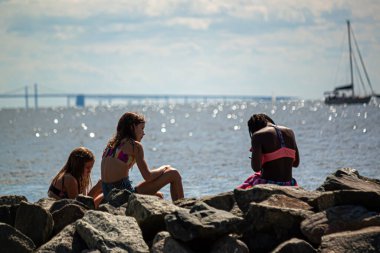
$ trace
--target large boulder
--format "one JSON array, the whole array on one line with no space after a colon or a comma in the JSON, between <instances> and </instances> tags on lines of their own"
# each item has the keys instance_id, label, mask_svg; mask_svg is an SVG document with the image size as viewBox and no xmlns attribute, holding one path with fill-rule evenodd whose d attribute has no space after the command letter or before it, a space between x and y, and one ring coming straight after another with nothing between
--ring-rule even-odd
<instances>
[{"instance_id":1,"label":"large boulder","mask_svg":"<svg viewBox=\"0 0 380 253\"><path fill-rule=\"evenodd\" d=\"M89 210L94 210L95 208L95 204L94 199L90 196L88 196L80 194L81 195L79 195L74 199L81 203L85 205Z\"/></svg>"},{"instance_id":2,"label":"large boulder","mask_svg":"<svg viewBox=\"0 0 380 253\"><path fill-rule=\"evenodd\" d=\"M189 212L186 210L179 210L165 216L166 228L173 238L180 240L184 242L188 242L196 239L206 240L209 245L210 241L231 233L237 233L242 231L244 220L228 212L211 207L202 202L198 202Z\"/></svg>"},{"instance_id":3,"label":"large boulder","mask_svg":"<svg viewBox=\"0 0 380 253\"><path fill-rule=\"evenodd\" d=\"M0 222L8 224L12 226L14 226L15 219L18 207L19 207L19 204L14 204L10 205L0 205Z\"/></svg>"},{"instance_id":4,"label":"large boulder","mask_svg":"<svg viewBox=\"0 0 380 253\"><path fill-rule=\"evenodd\" d=\"M54 235L58 233L66 226L70 224L83 217L86 211L86 209L81 206L74 204L69 204L64 206L60 209L52 213L52 215L54 222L53 233Z\"/></svg>"},{"instance_id":5,"label":"large boulder","mask_svg":"<svg viewBox=\"0 0 380 253\"><path fill-rule=\"evenodd\" d=\"M1 252L10 252L27 253L31 253L35 250L35 245L31 239L26 236L18 230L13 227L9 225L4 223L0 223L0 244Z\"/></svg>"},{"instance_id":6,"label":"large boulder","mask_svg":"<svg viewBox=\"0 0 380 253\"><path fill-rule=\"evenodd\" d=\"M321 244L319 251L321 253L339 252L352 253L376 253L380 252L380 227L376 226L377 227L369 227L354 231L348 231L337 233L330 234L322 237Z\"/></svg>"},{"instance_id":7,"label":"large boulder","mask_svg":"<svg viewBox=\"0 0 380 253\"><path fill-rule=\"evenodd\" d=\"M338 170L334 173L328 176L325 181L317 190L320 191L348 190L356 190L369 192L371 191L375 192L380 193L380 180L369 178L359 175L358 171L354 169L350 168L343 168Z\"/></svg>"},{"instance_id":8,"label":"large boulder","mask_svg":"<svg viewBox=\"0 0 380 253\"><path fill-rule=\"evenodd\" d=\"M30 238L34 243L37 247L41 245L46 242L50 238L53 228L53 219L51 214L39 205L26 202L22 201L17 211L15 221L15 228Z\"/></svg>"},{"instance_id":9,"label":"large boulder","mask_svg":"<svg viewBox=\"0 0 380 253\"><path fill-rule=\"evenodd\" d=\"M293 238L289 240L282 243L275 248L271 253L317 253L317 250L313 248L314 247L307 242L303 240L297 238Z\"/></svg>"},{"instance_id":10,"label":"large boulder","mask_svg":"<svg viewBox=\"0 0 380 253\"><path fill-rule=\"evenodd\" d=\"M197 202L201 201L214 208L226 211L230 211L234 208L235 202L234 194L231 190L230 192L226 192L215 195L212 195L204 196L198 199L194 198L188 198L180 199L175 201L174 204L180 207L191 209Z\"/></svg>"},{"instance_id":11,"label":"large boulder","mask_svg":"<svg viewBox=\"0 0 380 253\"><path fill-rule=\"evenodd\" d=\"M49 198L42 198L40 199L36 202L34 203L39 205L46 210L50 211L51 206L57 201L56 199L52 198L47 197Z\"/></svg>"},{"instance_id":12,"label":"large boulder","mask_svg":"<svg viewBox=\"0 0 380 253\"><path fill-rule=\"evenodd\" d=\"M99 206L97 210L100 211L106 212L115 215L125 215L126 208L122 206L118 207L115 207L107 203L99 205Z\"/></svg>"},{"instance_id":13,"label":"large boulder","mask_svg":"<svg viewBox=\"0 0 380 253\"><path fill-rule=\"evenodd\" d=\"M27 198L25 196L15 195L4 195L0 196L0 205L15 205L19 204L23 201L27 202Z\"/></svg>"},{"instance_id":14,"label":"large boulder","mask_svg":"<svg viewBox=\"0 0 380 253\"><path fill-rule=\"evenodd\" d=\"M75 230L75 224L71 224L67 226L49 241L37 249L35 253L65 253L78 252L82 252L87 249L87 245L84 241Z\"/></svg>"},{"instance_id":15,"label":"large boulder","mask_svg":"<svg viewBox=\"0 0 380 253\"><path fill-rule=\"evenodd\" d=\"M133 194L129 191L125 189L117 189L115 188L111 190L111 191L103 200L101 204L108 203L113 206L115 207L119 207L128 203L129 197Z\"/></svg>"},{"instance_id":16,"label":"large boulder","mask_svg":"<svg viewBox=\"0 0 380 253\"><path fill-rule=\"evenodd\" d=\"M249 250L246 244L238 239L228 235L218 239L213 245L210 251L210 253L249 253Z\"/></svg>"},{"instance_id":17,"label":"large boulder","mask_svg":"<svg viewBox=\"0 0 380 253\"><path fill-rule=\"evenodd\" d=\"M151 253L194 253L190 248L183 243L173 239L167 231L161 231L154 238L152 246L150 250Z\"/></svg>"},{"instance_id":18,"label":"large boulder","mask_svg":"<svg viewBox=\"0 0 380 253\"><path fill-rule=\"evenodd\" d=\"M140 252L138 253L146 252L150 252L148 247L143 239L141 231L135 219L135 218L126 216L112 215L105 212L91 210L86 212L83 218L76 222L76 229L82 238L86 243L89 249L97 249L103 252Z\"/></svg>"},{"instance_id":19,"label":"large boulder","mask_svg":"<svg viewBox=\"0 0 380 253\"><path fill-rule=\"evenodd\" d=\"M80 206L85 209L87 210L89 208L84 204L74 199L62 199L55 201L51 206L49 210L50 213L54 213L54 212L59 210L63 208L63 207L67 205L72 204Z\"/></svg>"},{"instance_id":20,"label":"large boulder","mask_svg":"<svg viewBox=\"0 0 380 253\"><path fill-rule=\"evenodd\" d=\"M181 209L182 208L178 207L171 202L161 199L157 196L137 194L132 194L129 199L125 214L134 217L137 221L141 228L144 236L147 240L151 240L157 233L157 232L165 230L165 223L164 219L165 215L169 214Z\"/></svg>"},{"instance_id":21,"label":"large boulder","mask_svg":"<svg viewBox=\"0 0 380 253\"><path fill-rule=\"evenodd\" d=\"M303 234L307 237L309 241L319 246L322 236L334 233L350 230L357 230L365 227L372 226L380 226L380 215L377 213L368 211L367 209L361 206L350 206L338 206L330 208L322 212L316 213L306 218L301 224L301 230Z\"/></svg>"}]
</instances>

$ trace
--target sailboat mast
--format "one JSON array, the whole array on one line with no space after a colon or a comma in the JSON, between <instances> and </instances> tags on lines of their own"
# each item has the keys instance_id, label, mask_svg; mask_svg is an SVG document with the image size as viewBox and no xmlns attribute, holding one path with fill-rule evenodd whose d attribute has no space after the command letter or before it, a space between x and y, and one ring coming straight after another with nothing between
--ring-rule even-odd
<instances>
[{"instance_id":1,"label":"sailboat mast","mask_svg":"<svg viewBox=\"0 0 380 253\"><path fill-rule=\"evenodd\" d=\"M351 37L350 25L350 21L348 19L347 21L348 36L349 50L350 67L351 80L352 90L352 96L354 96L354 86L353 75L353 71L352 54Z\"/></svg>"}]
</instances>

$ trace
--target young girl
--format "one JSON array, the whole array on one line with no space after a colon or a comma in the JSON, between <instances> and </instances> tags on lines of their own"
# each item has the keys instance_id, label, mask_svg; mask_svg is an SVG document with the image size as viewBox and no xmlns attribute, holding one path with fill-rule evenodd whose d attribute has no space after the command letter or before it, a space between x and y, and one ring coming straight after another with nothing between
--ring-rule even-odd
<instances>
[{"instance_id":1,"label":"young girl","mask_svg":"<svg viewBox=\"0 0 380 253\"><path fill-rule=\"evenodd\" d=\"M101 184L100 180L90 191L88 191L91 184L91 180L90 176L95 160L93 153L88 149L84 147L78 147L73 150L70 154L68 159L66 163L63 167L53 179L48 191L48 196L56 199L69 198L73 199L74 198L81 194L90 196L94 198L96 208L102 199Z\"/></svg>"},{"instance_id":2,"label":"young girl","mask_svg":"<svg viewBox=\"0 0 380 253\"><path fill-rule=\"evenodd\" d=\"M101 174L103 194L106 197L113 188L126 189L132 192L151 195L156 195L162 198L162 193L157 191L166 185L170 184L171 197L173 201L184 197L182 182L181 177L178 171L169 165L165 165L155 169L149 170L148 166L144 158L144 150L141 141L144 135L145 121L144 116L130 112L126 112L119 120L114 137L110 139L103 153L101 165ZM129 178L129 172L135 162L144 180L134 188Z\"/></svg>"},{"instance_id":3,"label":"young girl","mask_svg":"<svg viewBox=\"0 0 380 253\"><path fill-rule=\"evenodd\" d=\"M242 184L237 188L246 189L258 184L268 184L266 183L288 186L297 186L297 182L292 176L292 167L298 167L300 161L299 154L295 138L294 132L290 129L286 127L276 125L270 117L264 114L255 114L248 120L248 128L251 139L251 150L252 154L251 161L251 167L256 172L252 175Z\"/></svg>"}]
</instances>

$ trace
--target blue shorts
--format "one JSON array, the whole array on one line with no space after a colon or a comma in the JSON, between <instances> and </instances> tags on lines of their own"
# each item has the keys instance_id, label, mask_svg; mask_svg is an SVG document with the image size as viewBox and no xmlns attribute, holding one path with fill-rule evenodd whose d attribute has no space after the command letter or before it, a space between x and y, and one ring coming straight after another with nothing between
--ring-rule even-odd
<instances>
[{"instance_id":1,"label":"blue shorts","mask_svg":"<svg viewBox=\"0 0 380 253\"><path fill-rule=\"evenodd\" d=\"M132 186L132 181L129 180L129 177L126 177L116 182L110 183L108 183L102 182L102 186L103 196L106 197L110 193L112 189L125 189L133 193L136 193L136 189Z\"/></svg>"}]
</instances>

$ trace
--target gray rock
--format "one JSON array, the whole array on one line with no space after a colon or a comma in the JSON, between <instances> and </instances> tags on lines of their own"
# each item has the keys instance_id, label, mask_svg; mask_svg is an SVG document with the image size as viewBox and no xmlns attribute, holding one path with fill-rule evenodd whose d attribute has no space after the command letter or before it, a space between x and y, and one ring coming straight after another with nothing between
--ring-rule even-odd
<instances>
[{"instance_id":1,"label":"gray rock","mask_svg":"<svg viewBox=\"0 0 380 253\"><path fill-rule=\"evenodd\" d=\"M202 202L198 202L189 212L185 210L179 210L165 216L166 228L173 238L186 242L196 239L214 240L221 236L236 232L240 232L243 227L244 220L228 212L214 208L213 208Z\"/></svg>"},{"instance_id":2,"label":"gray rock","mask_svg":"<svg viewBox=\"0 0 380 253\"><path fill-rule=\"evenodd\" d=\"M126 216L112 215L105 212L91 210L86 212L83 218L76 222L76 230L85 241L89 249L97 249L103 252L149 252L149 248L144 241L139 227L135 219L135 218Z\"/></svg>"},{"instance_id":3,"label":"gray rock","mask_svg":"<svg viewBox=\"0 0 380 253\"><path fill-rule=\"evenodd\" d=\"M264 184L260 185L257 185L247 190L237 189L234 190L234 196L237 203L240 209L245 213L248 211L250 202L254 202L259 203L270 197L272 195L276 194L280 195L284 195L301 200L307 203L311 206L316 206L316 200L321 194L321 192L313 191L307 191L300 187L282 186L271 184Z\"/></svg>"},{"instance_id":4,"label":"gray rock","mask_svg":"<svg viewBox=\"0 0 380 253\"><path fill-rule=\"evenodd\" d=\"M59 210L63 208L65 206L70 204L74 204L82 207L87 210L89 208L86 205L74 199L62 199L55 201L49 209L50 213L54 213L54 212Z\"/></svg>"},{"instance_id":5,"label":"gray rock","mask_svg":"<svg viewBox=\"0 0 380 253\"><path fill-rule=\"evenodd\" d=\"M83 217L86 211L86 209L78 205L74 204L70 204L66 205L60 209L52 213L52 215L54 222L53 233L54 235L58 233L66 226L70 224Z\"/></svg>"},{"instance_id":6,"label":"gray rock","mask_svg":"<svg viewBox=\"0 0 380 253\"><path fill-rule=\"evenodd\" d=\"M35 246L32 240L19 231L13 227L9 225L4 223L0 223L0 239L1 251L4 252L30 253L34 251L35 247Z\"/></svg>"},{"instance_id":7,"label":"gray rock","mask_svg":"<svg viewBox=\"0 0 380 253\"><path fill-rule=\"evenodd\" d=\"M368 227L363 229L355 231L349 231L337 233L330 234L322 237L321 245L319 249L320 253L340 252L351 253L375 253L380 252L380 227Z\"/></svg>"},{"instance_id":8,"label":"gray rock","mask_svg":"<svg viewBox=\"0 0 380 253\"><path fill-rule=\"evenodd\" d=\"M15 219L18 207L19 207L19 204L14 204L10 205L0 205L0 222L8 224L12 226L14 226Z\"/></svg>"},{"instance_id":9,"label":"gray rock","mask_svg":"<svg viewBox=\"0 0 380 253\"><path fill-rule=\"evenodd\" d=\"M158 233L155 237L153 241L153 244L150 251L152 253L193 253L193 251L188 247L184 244L172 238L170 235L167 231L163 231Z\"/></svg>"},{"instance_id":10,"label":"gray rock","mask_svg":"<svg viewBox=\"0 0 380 253\"><path fill-rule=\"evenodd\" d=\"M122 190L118 189L114 188L116 189L112 189L110 193L103 199L102 203L108 203L113 206L115 207L119 207L127 203L128 203L129 197L130 195L134 195L131 192L125 189Z\"/></svg>"},{"instance_id":11,"label":"gray rock","mask_svg":"<svg viewBox=\"0 0 380 253\"><path fill-rule=\"evenodd\" d=\"M279 241L287 240L293 237L302 237L300 229L300 225L303 220L314 213L305 208L304 202L293 198L287 197L289 203L282 202L282 206L273 205L272 201L264 201L260 203L252 202L246 215L246 219L249 225L250 224L253 231L267 233L273 233Z\"/></svg>"},{"instance_id":12,"label":"gray rock","mask_svg":"<svg viewBox=\"0 0 380 253\"><path fill-rule=\"evenodd\" d=\"M297 238L293 238L289 240L284 242L274 249L271 253L317 253L317 250L313 248L314 247L307 242L303 240Z\"/></svg>"},{"instance_id":13,"label":"gray rock","mask_svg":"<svg viewBox=\"0 0 380 253\"><path fill-rule=\"evenodd\" d=\"M301 224L301 230L303 234L307 237L309 241L315 244L320 244L322 236L330 234L344 231L349 230L357 230L365 227L372 226L380 226L380 215L375 212L369 212L366 208L359 206L337 206L328 209L322 212L316 213L306 218Z\"/></svg>"},{"instance_id":14,"label":"gray rock","mask_svg":"<svg viewBox=\"0 0 380 253\"><path fill-rule=\"evenodd\" d=\"M43 208L48 211L50 211L51 206L57 201L56 199L52 198L42 198L40 199L36 202L34 203L39 205Z\"/></svg>"},{"instance_id":15,"label":"gray rock","mask_svg":"<svg viewBox=\"0 0 380 253\"><path fill-rule=\"evenodd\" d=\"M210 253L249 253L249 250L246 244L239 240L230 236L224 236L216 241L213 245L211 250Z\"/></svg>"},{"instance_id":16,"label":"gray rock","mask_svg":"<svg viewBox=\"0 0 380 253\"><path fill-rule=\"evenodd\" d=\"M89 196L86 196L81 194L79 195L74 199L81 203L85 205L89 210L94 210L95 208L95 203L93 198Z\"/></svg>"},{"instance_id":17,"label":"gray rock","mask_svg":"<svg viewBox=\"0 0 380 253\"><path fill-rule=\"evenodd\" d=\"M15 195L1 195L0 198L0 205L10 205L19 204L23 201L27 202L27 198L25 196Z\"/></svg>"},{"instance_id":18,"label":"gray rock","mask_svg":"<svg viewBox=\"0 0 380 253\"><path fill-rule=\"evenodd\" d=\"M75 230L75 224L71 224L67 226L49 241L37 249L35 253L65 253L78 252L82 252L87 249L87 245Z\"/></svg>"},{"instance_id":19,"label":"gray rock","mask_svg":"<svg viewBox=\"0 0 380 253\"><path fill-rule=\"evenodd\" d=\"M106 212L115 215L125 215L126 208L122 206L118 207L115 207L107 203L99 205L99 206L97 210L100 211Z\"/></svg>"},{"instance_id":20,"label":"gray rock","mask_svg":"<svg viewBox=\"0 0 380 253\"><path fill-rule=\"evenodd\" d=\"M165 230L165 223L164 219L165 215L169 214L181 209L175 205L170 202L151 195L132 194L129 199L125 214L134 217L137 221L141 229L146 240L151 240L155 236L157 232Z\"/></svg>"},{"instance_id":21,"label":"gray rock","mask_svg":"<svg viewBox=\"0 0 380 253\"><path fill-rule=\"evenodd\" d=\"M380 193L380 180L368 178L363 176L360 176L358 172L354 169L350 168L343 168L338 170L334 173L328 176L325 181L317 190L320 191L348 190L356 190L369 192L373 191L374 192Z\"/></svg>"},{"instance_id":22,"label":"gray rock","mask_svg":"<svg viewBox=\"0 0 380 253\"><path fill-rule=\"evenodd\" d=\"M53 229L53 219L51 214L39 205L26 202L22 201L17 211L15 221L15 228L30 238L34 243L37 247L43 244L49 239Z\"/></svg>"}]
</instances>

